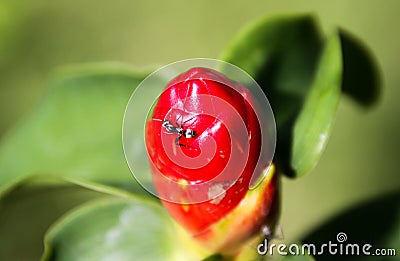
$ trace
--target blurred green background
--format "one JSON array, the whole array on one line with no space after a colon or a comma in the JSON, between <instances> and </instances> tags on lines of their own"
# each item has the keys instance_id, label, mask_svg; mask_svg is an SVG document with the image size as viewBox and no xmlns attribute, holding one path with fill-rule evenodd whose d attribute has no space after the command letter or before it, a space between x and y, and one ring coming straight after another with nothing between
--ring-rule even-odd
<instances>
[{"instance_id":1,"label":"blurred green background","mask_svg":"<svg viewBox=\"0 0 400 261\"><path fill-rule=\"evenodd\" d=\"M163 1L90 0L86 1L38 0L28 1L0 0L0 133L2 137L30 111L46 92L46 84L56 69L65 65L109 61L120 62L139 68L146 66L161 65L187 58L200 57L216 58L241 27L252 20L268 15L313 12L321 22L322 31L329 32L336 26L340 26L355 34L366 43L373 52L381 68L384 88L378 103L373 108L365 110L344 96L340 105L334 130L326 151L319 164L311 174L297 180L283 179L283 202L282 225L286 239L295 239L305 232L317 226L338 211L363 201L400 189L399 167L400 129L399 119L400 77L399 71L400 61L399 57L400 34L398 33L400 2L396 0L378 1L259 1L254 0L235 2L225 0L179 1L175 0ZM400 206L388 206L396 209Z\"/></svg>"}]
</instances>

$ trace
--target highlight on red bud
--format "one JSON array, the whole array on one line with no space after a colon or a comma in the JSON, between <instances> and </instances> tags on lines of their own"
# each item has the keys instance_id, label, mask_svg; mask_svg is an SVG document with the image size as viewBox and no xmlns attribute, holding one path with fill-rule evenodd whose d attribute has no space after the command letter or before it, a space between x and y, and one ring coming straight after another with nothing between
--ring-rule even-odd
<instances>
[{"instance_id":1,"label":"highlight on red bud","mask_svg":"<svg viewBox=\"0 0 400 261\"><path fill-rule=\"evenodd\" d=\"M269 104L263 93L252 79L240 82L232 80L222 73L214 69L203 67L192 67L170 80L158 98L146 122L145 139L155 191L172 217L209 250L228 253L236 252L240 245L253 236L260 233L264 225L272 226L278 211L277 180L271 163L275 146L275 124ZM234 71L240 71L245 77L251 77L235 67ZM251 82L250 86L244 85Z\"/></svg>"}]
</instances>

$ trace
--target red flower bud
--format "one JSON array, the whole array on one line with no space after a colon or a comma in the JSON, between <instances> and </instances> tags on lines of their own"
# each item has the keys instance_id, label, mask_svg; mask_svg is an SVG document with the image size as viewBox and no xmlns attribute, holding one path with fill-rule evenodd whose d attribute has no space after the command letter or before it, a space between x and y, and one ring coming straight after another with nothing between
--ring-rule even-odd
<instances>
[{"instance_id":1,"label":"red flower bud","mask_svg":"<svg viewBox=\"0 0 400 261\"><path fill-rule=\"evenodd\" d=\"M233 227L228 229L235 229L240 233L227 241L219 237L216 250L223 251L260 231L262 225L266 222L276 194L276 177L272 174L252 192L254 200L258 204L248 208L238 205L246 201L253 175L259 176L271 163L257 164L263 160L261 153L262 132L258 116L251 103L254 99L248 89L230 80L217 71L205 68L193 68L173 79L160 96L146 125L146 144L152 167L154 185L164 205L172 216L195 237L203 241L213 241L213 233L218 230L215 226L220 223L226 226L225 221L231 219L230 223L243 228ZM248 213L236 214L234 209L244 209ZM257 196L253 194L260 189ZM244 228L248 230L240 232Z\"/></svg>"}]
</instances>

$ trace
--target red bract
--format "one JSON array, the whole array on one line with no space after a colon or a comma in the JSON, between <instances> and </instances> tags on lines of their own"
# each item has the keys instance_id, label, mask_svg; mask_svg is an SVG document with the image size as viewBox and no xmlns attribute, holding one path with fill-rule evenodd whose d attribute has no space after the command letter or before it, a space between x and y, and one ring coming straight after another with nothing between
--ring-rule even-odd
<instances>
[{"instance_id":1,"label":"red bract","mask_svg":"<svg viewBox=\"0 0 400 261\"><path fill-rule=\"evenodd\" d=\"M153 172L153 180L157 191L164 205L173 217L193 235L208 233L213 225L219 222L236 208L243 199L248 191L251 178L253 174L259 175L262 169L256 169L261 149L261 132L260 125L255 112L251 105L252 99L250 92L244 87L230 80L217 71L205 68L194 68L178 76L169 83L159 98L154 108L153 113L146 126L146 144ZM268 211L263 211L262 216L267 216L275 194L275 186L264 186L263 194L268 194L268 199L262 200L258 199ZM265 169L269 163L259 165ZM276 177L269 180L275 184Z\"/></svg>"}]
</instances>

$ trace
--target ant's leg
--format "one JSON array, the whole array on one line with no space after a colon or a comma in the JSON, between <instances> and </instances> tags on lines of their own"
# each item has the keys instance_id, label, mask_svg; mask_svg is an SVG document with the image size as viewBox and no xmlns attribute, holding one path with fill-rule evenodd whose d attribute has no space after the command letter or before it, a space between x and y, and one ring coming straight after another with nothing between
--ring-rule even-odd
<instances>
[{"instance_id":1,"label":"ant's leg","mask_svg":"<svg viewBox=\"0 0 400 261\"><path fill-rule=\"evenodd\" d=\"M180 140L182 136L178 136L175 140L175 144L178 146L182 146L186 147L186 145L184 144L179 143Z\"/></svg>"}]
</instances>

